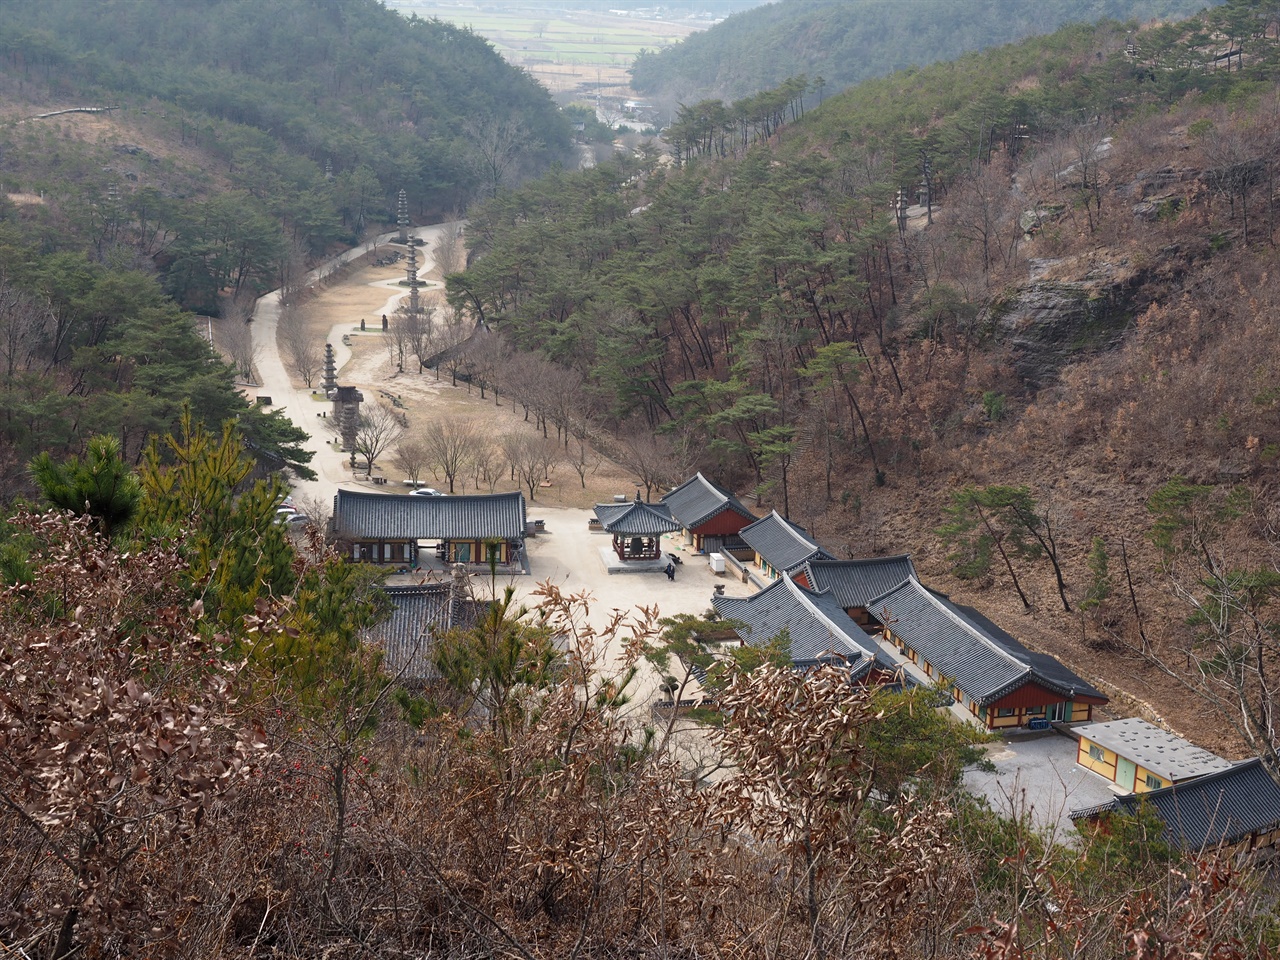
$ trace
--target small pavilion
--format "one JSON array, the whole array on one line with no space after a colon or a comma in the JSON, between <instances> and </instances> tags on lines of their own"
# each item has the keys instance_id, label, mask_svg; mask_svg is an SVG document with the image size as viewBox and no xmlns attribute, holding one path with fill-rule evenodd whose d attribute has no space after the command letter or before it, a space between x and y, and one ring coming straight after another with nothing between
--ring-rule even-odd
<instances>
[{"instance_id":1,"label":"small pavilion","mask_svg":"<svg viewBox=\"0 0 1280 960\"><path fill-rule=\"evenodd\" d=\"M634 501L623 503L596 504L595 513L604 531L611 534L613 550L621 561L653 561L662 558L661 535L680 531L681 525L671 516L670 509L664 504L651 504L642 502L638 493Z\"/></svg>"}]
</instances>

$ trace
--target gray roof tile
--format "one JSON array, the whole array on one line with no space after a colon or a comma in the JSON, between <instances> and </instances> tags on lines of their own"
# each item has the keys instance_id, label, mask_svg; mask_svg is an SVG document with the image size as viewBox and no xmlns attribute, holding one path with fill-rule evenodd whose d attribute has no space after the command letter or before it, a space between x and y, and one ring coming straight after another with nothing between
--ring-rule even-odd
<instances>
[{"instance_id":1,"label":"gray roof tile","mask_svg":"<svg viewBox=\"0 0 1280 960\"><path fill-rule=\"evenodd\" d=\"M672 518L669 508L664 504L650 504L637 500L626 503L610 503L596 504L594 510L605 531L624 536L651 536L675 532L681 529L681 525Z\"/></svg>"},{"instance_id":2,"label":"gray roof tile","mask_svg":"<svg viewBox=\"0 0 1280 960\"><path fill-rule=\"evenodd\" d=\"M449 583L426 583L414 585L383 587L393 606L389 618L368 629L364 639L384 652L383 669L391 675L405 681L420 680L435 676L432 655L435 638L453 627L469 627L475 621L475 604L469 598L458 598Z\"/></svg>"},{"instance_id":3,"label":"gray roof tile","mask_svg":"<svg viewBox=\"0 0 1280 960\"><path fill-rule=\"evenodd\" d=\"M1210 849L1222 844L1234 844L1255 832L1266 833L1280 825L1280 788L1268 774L1260 759L1254 758L1230 766L1226 769L1154 791L1121 797L1102 807L1071 813L1074 820L1108 811L1135 813L1141 805L1152 811L1164 824L1167 839L1176 846L1192 851Z\"/></svg>"},{"instance_id":4,"label":"gray roof tile","mask_svg":"<svg viewBox=\"0 0 1280 960\"><path fill-rule=\"evenodd\" d=\"M525 499L522 493L431 497L370 493L340 489L334 497L334 526L338 536L350 539L417 540L524 539L526 519Z\"/></svg>"},{"instance_id":5,"label":"gray roof tile","mask_svg":"<svg viewBox=\"0 0 1280 960\"><path fill-rule=\"evenodd\" d=\"M944 596L927 589L914 577L868 603L869 611L976 703L985 704L996 700L1030 680L1067 697L1089 697L1107 700L1098 690L1049 655L1034 654L974 610L956 605Z\"/></svg>"},{"instance_id":6,"label":"gray roof tile","mask_svg":"<svg viewBox=\"0 0 1280 960\"><path fill-rule=\"evenodd\" d=\"M733 495L709 481L700 472L660 498L670 509L672 515L686 529L693 529L728 509L743 517L744 524L752 522L755 518L754 514Z\"/></svg>"},{"instance_id":7,"label":"gray roof tile","mask_svg":"<svg viewBox=\"0 0 1280 960\"><path fill-rule=\"evenodd\" d=\"M870 669L879 651L878 645L848 616L830 594L809 591L787 578L782 578L763 591L744 598L712 597L713 606L721 616L743 622L751 630L743 640L754 646L764 646L785 630L789 634L792 662L798 666L809 666L843 657L853 666L855 675L860 675Z\"/></svg>"},{"instance_id":8,"label":"gray roof tile","mask_svg":"<svg viewBox=\"0 0 1280 960\"><path fill-rule=\"evenodd\" d=\"M796 573L805 572L814 591L828 591L845 609L864 608L874 599L891 590L916 574L909 555L897 556L843 560L826 560L816 559L808 561Z\"/></svg>"},{"instance_id":9,"label":"gray roof tile","mask_svg":"<svg viewBox=\"0 0 1280 960\"><path fill-rule=\"evenodd\" d=\"M814 559L833 559L825 551L809 538L803 528L784 519L775 511L740 530L741 538L774 568L780 571L789 571L807 561Z\"/></svg>"}]
</instances>

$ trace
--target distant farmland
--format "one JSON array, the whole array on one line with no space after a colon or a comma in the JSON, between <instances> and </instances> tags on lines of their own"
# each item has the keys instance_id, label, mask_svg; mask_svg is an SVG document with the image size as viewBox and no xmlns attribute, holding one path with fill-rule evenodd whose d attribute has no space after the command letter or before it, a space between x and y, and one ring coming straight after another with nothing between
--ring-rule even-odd
<instances>
[{"instance_id":1,"label":"distant farmland","mask_svg":"<svg viewBox=\"0 0 1280 960\"><path fill-rule=\"evenodd\" d=\"M655 49L672 44L706 26L692 21L664 22L617 16L529 9L507 12L436 0L392 0L387 4L406 16L415 13L422 18L437 18L463 26L488 39L504 58L526 69L556 95L594 93L598 85L607 96L626 96L629 78L627 71L640 49Z\"/></svg>"}]
</instances>

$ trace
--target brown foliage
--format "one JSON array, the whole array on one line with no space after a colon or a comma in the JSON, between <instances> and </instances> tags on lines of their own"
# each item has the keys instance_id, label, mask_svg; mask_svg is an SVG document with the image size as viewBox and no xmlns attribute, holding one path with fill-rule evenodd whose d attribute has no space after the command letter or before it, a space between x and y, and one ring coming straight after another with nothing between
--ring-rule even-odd
<instances>
[{"instance_id":1,"label":"brown foliage","mask_svg":"<svg viewBox=\"0 0 1280 960\"><path fill-rule=\"evenodd\" d=\"M31 581L0 593L0 796L6 841L0 845L0 874L20 881L6 892L4 925L12 941L41 956L62 957L77 948L90 952L171 948L188 907L184 890L161 879L165 861L193 838L218 798L247 776L252 746L233 724L235 662L228 659L221 640L202 637L202 605L184 600L176 576L182 565L171 548L158 547L132 554L118 554L92 533L85 519L22 515L14 521L42 543Z\"/></svg>"}]
</instances>

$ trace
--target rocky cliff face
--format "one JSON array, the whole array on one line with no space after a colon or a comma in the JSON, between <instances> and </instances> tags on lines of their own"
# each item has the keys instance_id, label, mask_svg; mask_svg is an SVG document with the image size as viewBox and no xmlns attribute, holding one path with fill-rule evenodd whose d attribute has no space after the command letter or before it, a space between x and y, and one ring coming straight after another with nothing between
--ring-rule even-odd
<instances>
[{"instance_id":1,"label":"rocky cliff face","mask_svg":"<svg viewBox=\"0 0 1280 960\"><path fill-rule=\"evenodd\" d=\"M1144 273L1133 269L1126 257L1108 261L1102 253L1089 264L1047 259L1032 261L1031 282L991 304L991 321L996 337L1013 347L1015 370L1033 392L1053 381L1066 364L1117 345L1135 316L1147 305L1141 292L1145 281ZM1074 275L1081 279L1065 279Z\"/></svg>"}]
</instances>

